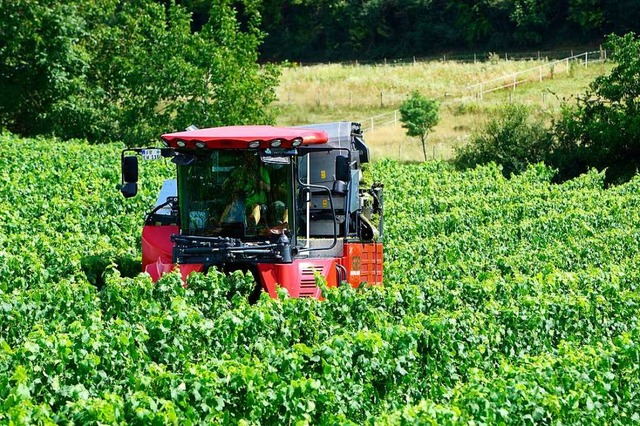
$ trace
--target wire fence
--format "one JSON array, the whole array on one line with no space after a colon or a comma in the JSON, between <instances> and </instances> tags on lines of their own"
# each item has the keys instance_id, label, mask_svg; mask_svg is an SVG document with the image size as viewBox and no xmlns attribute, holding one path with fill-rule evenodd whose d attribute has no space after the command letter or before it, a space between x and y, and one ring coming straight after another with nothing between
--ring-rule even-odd
<instances>
[{"instance_id":1,"label":"wire fence","mask_svg":"<svg viewBox=\"0 0 640 426\"><path fill-rule=\"evenodd\" d=\"M525 70L483 82L468 86L464 89L468 93L474 93L478 99L482 99L484 94L503 89L510 89L515 90L519 84L536 81L542 82L544 78L553 78L556 73L570 73L572 64L580 64L588 67L589 63L600 62L606 59L606 51L593 51L578 54Z\"/></svg>"},{"instance_id":2,"label":"wire fence","mask_svg":"<svg viewBox=\"0 0 640 426\"><path fill-rule=\"evenodd\" d=\"M485 94L501 90L510 90L515 91L518 86L525 83L538 82L551 78L560 73L570 74L572 66L582 66L587 67L591 64L605 61L607 57L607 50L597 50L569 56L534 67L461 88L454 93L448 93L435 98L442 104L472 100L483 100ZM364 132L371 131L381 127L398 124L400 118L399 109L390 112L365 118L360 121ZM542 93L543 104L546 100L546 94Z\"/></svg>"},{"instance_id":3,"label":"wire fence","mask_svg":"<svg viewBox=\"0 0 640 426\"><path fill-rule=\"evenodd\" d=\"M426 56L416 56L400 58L365 60L353 59L355 60L329 62L329 64L338 64L347 66L368 65L403 65L422 62L445 61L463 62L465 63L488 62L498 59L503 60L544 60L548 61L559 60L574 56L574 50L570 49L564 50L510 52L499 52L495 51L487 52L456 54L458 53ZM296 61L291 63L300 66L307 66L324 65L328 62L312 62ZM602 51L602 47L598 50Z\"/></svg>"}]
</instances>

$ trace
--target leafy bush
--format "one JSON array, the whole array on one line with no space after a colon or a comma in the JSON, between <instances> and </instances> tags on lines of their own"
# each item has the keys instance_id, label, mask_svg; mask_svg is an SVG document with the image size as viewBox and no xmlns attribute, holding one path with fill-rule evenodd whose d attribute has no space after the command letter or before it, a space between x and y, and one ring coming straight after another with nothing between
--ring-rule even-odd
<instances>
[{"instance_id":1,"label":"leafy bush","mask_svg":"<svg viewBox=\"0 0 640 426\"><path fill-rule=\"evenodd\" d=\"M0 127L25 136L52 134L65 139L85 138L93 142L123 141L130 145L143 145L156 140L162 132L182 130L192 124L202 127L219 125L269 123L271 119L264 108L274 100L278 74L276 68L257 64L257 50L263 37L259 29L259 16L253 7L246 6L240 17L229 0L212 1L207 20L197 33L191 30L191 12L175 2L158 2L150 0L123 3L111 0L83 1L37 1L17 0L0 4L0 29L4 42L0 50L0 121Z\"/></svg>"},{"instance_id":2,"label":"leafy bush","mask_svg":"<svg viewBox=\"0 0 640 426\"><path fill-rule=\"evenodd\" d=\"M550 162L560 170L562 179L574 177L592 167L601 170L606 169L607 182L619 182L627 180L633 176L640 167L640 87L637 83L640 79L640 41L634 33L623 36L610 35L605 46L611 51L610 59L617 63L610 74L596 78L590 85L586 93L578 97L576 107L565 106L562 116L555 125L554 132L557 139Z\"/></svg>"},{"instance_id":3,"label":"leafy bush","mask_svg":"<svg viewBox=\"0 0 640 426\"><path fill-rule=\"evenodd\" d=\"M126 256L140 258L138 242L144 215L169 169L162 164L142 165L140 198L124 200L117 191L120 145L92 146L48 140L26 140L2 134L0 141L7 155L0 157L1 220L0 225L0 424L364 424L630 424L638 421L640 382L640 270L640 178L605 190L603 173L592 171L564 184L550 184L554 172L540 163L507 180L495 164L459 172L443 161L408 165L387 161L372 164L376 178L393 183L385 194L385 286L324 289L325 300L262 297L253 305L237 294L252 289L251 275L192 274L185 289L177 274L167 274L155 285L147 275L124 277L109 265ZM100 291L88 282L101 268L99 256L109 258Z\"/></svg>"},{"instance_id":4,"label":"leafy bush","mask_svg":"<svg viewBox=\"0 0 640 426\"><path fill-rule=\"evenodd\" d=\"M471 139L467 145L462 146L456 150L455 164L462 169L493 162L502 166L503 174L508 177L515 173L521 173L526 170L528 166L545 160L552 146L552 138L543 121L533 117L530 108L523 105L510 104L497 111L496 117L492 118L481 130L472 135Z\"/></svg>"}]
</instances>

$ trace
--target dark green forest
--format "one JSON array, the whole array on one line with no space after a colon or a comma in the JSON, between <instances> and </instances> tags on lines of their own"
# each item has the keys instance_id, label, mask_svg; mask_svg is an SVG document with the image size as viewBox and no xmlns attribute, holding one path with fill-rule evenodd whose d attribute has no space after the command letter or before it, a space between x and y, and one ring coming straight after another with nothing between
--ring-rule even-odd
<instances>
[{"instance_id":1,"label":"dark green forest","mask_svg":"<svg viewBox=\"0 0 640 426\"><path fill-rule=\"evenodd\" d=\"M262 60L320 61L393 58L432 55L444 52L550 49L570 45L599 43L605 34L637 32L640 26L640 0L389 0L264 0L261 5L262 27L267 34L261 49Z\"/></svg>"},{"instance_id":2,"label":"dark green forest","mask_svg":"<svg viewBox=\"0 0 640 426\"><path fill-rule=\"evenodd\" d=\"M372 0L235 0L234 5L240 21L248 21L246 10L258 10L261 18L261 28L266 35L260 48L260 61L295 61L318 62L349 60L371 60L430 56L446 52L487 52L513 50L553 49L578 45L598 45L607 33L623 34L640 30L640 0ZM196 31L207 21L211 0L183 0L177 2L193 13L192 29Z\"/></svg>"}]
</instances>

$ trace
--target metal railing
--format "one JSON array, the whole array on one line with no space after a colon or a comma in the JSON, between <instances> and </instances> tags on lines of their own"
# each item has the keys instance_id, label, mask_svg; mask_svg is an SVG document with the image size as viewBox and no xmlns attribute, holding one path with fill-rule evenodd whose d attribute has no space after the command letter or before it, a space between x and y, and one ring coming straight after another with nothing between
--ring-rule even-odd
<instances>
[{"instance_id":1,"label":"metal railing","mask_svg":"<svg viewBox=\"0 0 640 426\"><path fill-rule=\"evenodd\" d=\"M447 94L435 98L443 104L473 99L482 100L485 94L506 89L516 90L517 86L525 83L542 81L546 78L551 78L559 72L570 73L572 64L578 64L587 67L591 63L606 61L606 51L600 50L574 55L521 71L509 74L461 88L455 96ZM398 123L400 117L399 110L394 110L387 113L365 118L361 120L363 132L373 131L377 128Z\"/></svg>"},{"instance_id":2,"label":"metal railing","mask_svg":"<svg viewBox=\"0 0 640 426\"><path fill-rule=\"evenodd\" d=\"M460 54L453 53L447 54L424 56L416 56L399 58L365 59L358 59L339 61L324 62L304 61L292 61L288 63L291 66L311 66L331 64L337 64L346 66L373 65L379 66L384 65L400 65L415 64L423 62L445 61L449 61L465 63L488 62L494 59L523 61L524 60L545 60L562 59L574 55L574 50L552 50L548 51L501 52L464 53Z\"/></svg>"},{"instance_id":3,"label":"metal railing","mask_svg":"<svg viewBox=\"0 0 640 426\"><path fill-rule=\"evenodd\" d=\"M590 62L600 62L607 58L605 51L592 51L572 56L535 67L503 76L490 80L474 84L466 87L465 92L474 94L477 98L482 99L484 94L503 89L510 89L515 90L518 85L528 82L537 81L543 81L544 78L552 78L556 72L556 68L561 72L570 73L572 63L579 63L587 67Z\"/></svg>"}]
</instances>

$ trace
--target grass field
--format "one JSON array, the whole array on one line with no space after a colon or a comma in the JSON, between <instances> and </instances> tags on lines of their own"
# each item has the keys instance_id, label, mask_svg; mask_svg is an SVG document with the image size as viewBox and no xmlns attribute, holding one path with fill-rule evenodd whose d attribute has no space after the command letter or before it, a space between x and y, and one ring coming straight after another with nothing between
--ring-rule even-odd
<instances>
[{"instance_id":1,"label":"grass field","mask_svg":"<svg viewBox=\"0 0 640 426\"><path fill-rule=\"evenodd\" d=\"M386 157L406 161L419 161L424 158L418 139L407 137L399 121L399 114L393 114L407 95L416 90L441 102L440 122L428 140L428 155L432 158L447 159L452 157L454 146L466 143L470 135L484 123L500 105L510 102L529 104L549 121L557 114L561 102L575 100L575 95L583 92L593 79L611 70L612 64L591 62L587 67L581 62L563 63L553 67L546 61L499 61L462 64L462 63L438 61L399 65L344 65L336 64L285 68L278 89L279 101L274 105L278 125L301 125L309 123L342 120L361 121L366 129L371 127L371 117L381 116L373 121L374 129L367 132L366 139L371 148L374 159ZM516 88L499 90L479 96L476 89L466 89L470 86L518 73L524 72L517 80L528 78L535 81L518 84ZM541 68L543 72L542 82L537 77ZM381 126L379 122L392 123ZM503 80L507 83L512 77Z\"/></svg>"}]
</instances>

